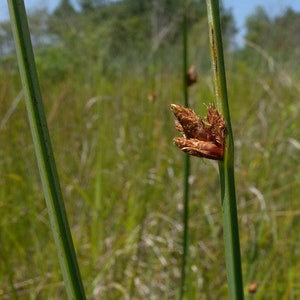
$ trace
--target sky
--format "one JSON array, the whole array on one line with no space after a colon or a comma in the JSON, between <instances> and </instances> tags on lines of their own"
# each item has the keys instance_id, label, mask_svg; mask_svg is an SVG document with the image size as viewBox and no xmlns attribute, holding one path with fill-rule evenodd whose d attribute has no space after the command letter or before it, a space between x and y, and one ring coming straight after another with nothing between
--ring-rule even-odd
<instances>
[{"instance_id":1,"label":"sky","mask_svg":"<svg viewBox=\"0 0 300 300\"><path fill-rule=\"evenodd\" d=\"M300 12L300 0L223 0L224 8L230 8L233 14L238 31L237 38L237 43L240 44L242 43L242 38L245 33L245 21L247 16L254 12L255 8L259 5L263 6L271 17L279 14L284 11L286 7L292 7L295 11ZM58 4L61 0L25 0L25 6L28 11L32 10L36 8L42 8L47 7L50 11L54 9ZM7 1L0 0L0 21L7 20L9 17L7 5ZM77 4L78 0L71 0L73 4Z\"/></svg>"}]
</instances>

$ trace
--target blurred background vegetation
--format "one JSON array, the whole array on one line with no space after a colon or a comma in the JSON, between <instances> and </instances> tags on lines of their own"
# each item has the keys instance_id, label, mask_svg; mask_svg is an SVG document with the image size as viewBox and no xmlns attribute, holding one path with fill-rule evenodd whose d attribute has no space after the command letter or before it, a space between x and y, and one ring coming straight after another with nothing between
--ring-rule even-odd
<instances>
[{"instance_id":1,"label":"blurred background vegetation","mask_svg":"<svg viewBox=\"0 0 300 300\"><path fill-rule=\"evenodd\" d=\"M197 113L204 114L208 103L215 101L211 77L205 0L186 0L186 8L177 0L125 0L121 1L81 0L79 9L74 9L68 0L62 0L55 11L40 10L31 12L29 21L44 102L67 210L84 283L89 299L175 299L178 294L182 246L182 155L172 144L172 138L177 135L169 108L170 103L183 103L182 80L182 17L184 9L188 10L189 42L189 64L196 66L199 81L190 89L190 103ZM232 113L236 152L236 178L242 259L246 294L249 299L296 299L300 297L300 244L298 236L300 186L299 152L300 146L299 112L300 38L300 14L289 8L273 18L260 6L246 20L245 44L239 48L235 43L236 28L231 11L221 7L229 97ZM0 27L0 203L1 211L0 254L0 299L64 299L65 295L36 165L9 22L1 22ZM209 161L192 158L190 234L190 254L187 299L227 299L226 279L217 168Z\"/></svg>"}]
</instances>

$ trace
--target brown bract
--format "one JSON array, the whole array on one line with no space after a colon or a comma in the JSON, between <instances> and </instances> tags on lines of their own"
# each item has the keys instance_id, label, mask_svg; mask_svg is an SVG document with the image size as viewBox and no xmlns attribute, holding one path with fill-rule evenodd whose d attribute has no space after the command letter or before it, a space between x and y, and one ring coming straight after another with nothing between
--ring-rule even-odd
<instances>
[{"instance_id":1,"label":"brown bract","mask_svg":"<svg viewBox=\"0 0 300 300\"><path fill-rule=\"evenodd\" d=\"M176 104L171 104L171 108L177 120L175 121L176 129L184 136L174 138L174 144L183 151L191 155L216 160L223 160L225 143L226 125L222 115L217 110L214 105L210 104L208 108L207 116L203 119L195 114L196 113L192 110Z\"/></svg>"}]
</instances>

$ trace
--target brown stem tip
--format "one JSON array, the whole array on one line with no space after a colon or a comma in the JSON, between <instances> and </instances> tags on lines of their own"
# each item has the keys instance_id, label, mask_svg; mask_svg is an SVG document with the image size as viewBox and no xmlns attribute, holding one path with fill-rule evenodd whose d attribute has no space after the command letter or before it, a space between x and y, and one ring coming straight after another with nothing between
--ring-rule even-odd
<instances>
[{"instance_id":1,"label":"brown stem tip","mask_svg":"<svg viewBox=\"0 0 300 300\"><path fill-rule=\"evenodd\" d=\"M171 108L177 120L175 121L176 129L184 136L174 138L174 144L186 153L194 156L217 160L223 160L225 143L226 125L223 117L215 107L213 104L209 104L207 115L204 119L196 115L194 111L179 105L171 104Z\"/></svg>"}]
</instances>

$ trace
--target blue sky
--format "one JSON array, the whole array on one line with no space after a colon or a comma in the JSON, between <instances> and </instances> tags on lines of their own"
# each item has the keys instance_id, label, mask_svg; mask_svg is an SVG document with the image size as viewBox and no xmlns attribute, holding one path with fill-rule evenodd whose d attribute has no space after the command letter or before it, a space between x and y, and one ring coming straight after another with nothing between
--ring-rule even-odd
<instances>
[{"instance_id":1,"label":"blue sky","mask_svg":"<svg viewBox=\"0 0 300 300\"><path fill-rule=\"evenodd\" d=\"M292 7L296 11L300 11L300 0L223 0L224 6L227 8L231 8L239 33L237 39L239 44L241 42L243 34L245 33L245 28L244 23L247 16L253 12L256 6L261 5L265 7L267 12L272 16L280 14L286 7ZM59 4L59 0L25 0L25 5L28 10L31 10L35 8L41 8L46 7L52 10ZM0 21L8 19L7 1L0 1ZM76 4L77 0L72 0L72 2Z\"/></svg>"}]
</instances>

